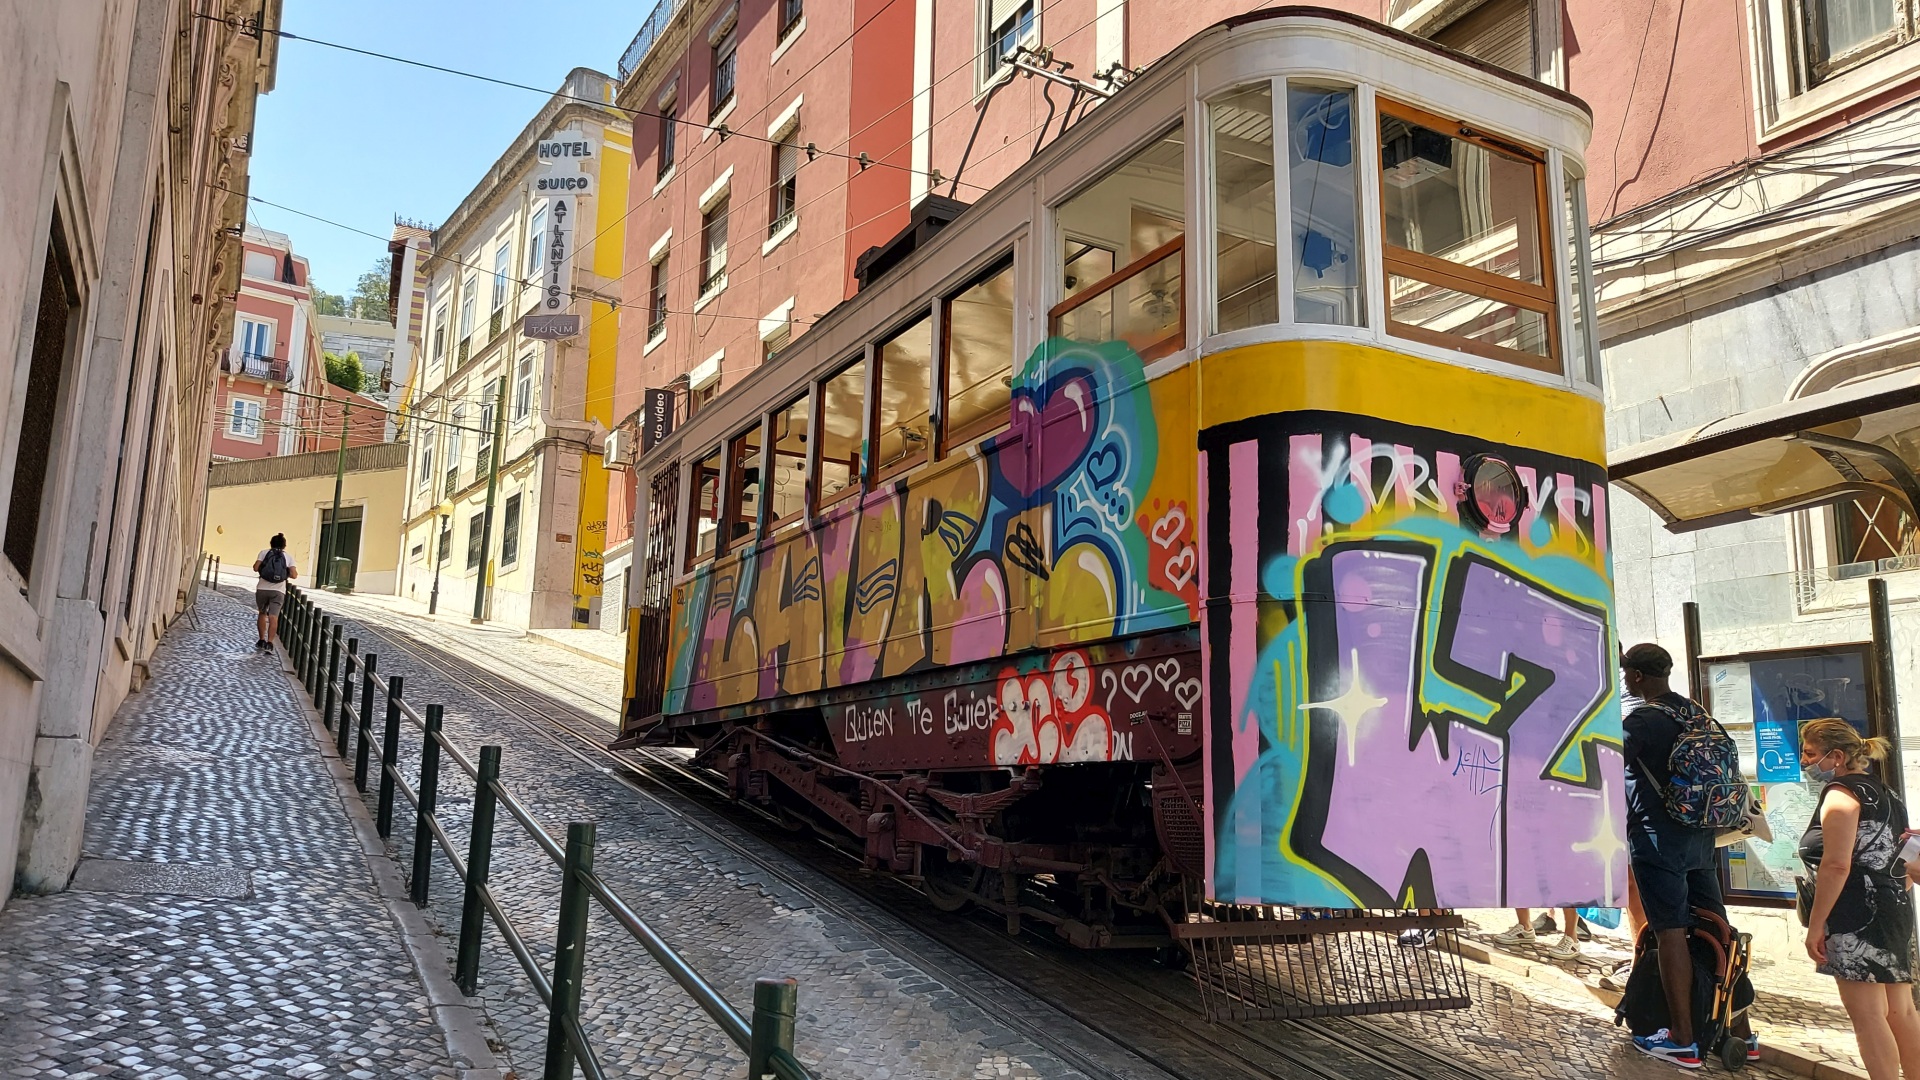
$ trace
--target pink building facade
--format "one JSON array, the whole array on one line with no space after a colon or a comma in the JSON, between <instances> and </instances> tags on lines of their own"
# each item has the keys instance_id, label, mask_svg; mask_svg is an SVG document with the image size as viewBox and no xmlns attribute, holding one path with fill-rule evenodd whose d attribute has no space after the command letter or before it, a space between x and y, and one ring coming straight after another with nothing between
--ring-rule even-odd
<instances>
[{"instance_id":1,"label":"pink building facade","mask_svg":"<svg viewBox=\"0 0 1920 1080\"><path fill-rule=\"evenodd\" d=\"M215 390L212 454L215 461L261 458L302 452L316 447L318 401L299 394L322 395L326 385L306 260L294 254L288 237L249 226L243 238L244 254L239 288L234 303L235 315L232 341L221 359Z\"/></svg>"}]
</instances>

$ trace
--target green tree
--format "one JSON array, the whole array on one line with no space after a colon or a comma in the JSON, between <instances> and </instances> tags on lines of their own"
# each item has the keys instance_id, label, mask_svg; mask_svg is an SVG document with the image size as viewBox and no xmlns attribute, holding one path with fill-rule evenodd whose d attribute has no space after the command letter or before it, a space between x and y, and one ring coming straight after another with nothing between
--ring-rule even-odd
<instances>
[{"instance_id":1,"label":"green tree","mask_svg":"<svg viewBox=\"0 0 1920 1080\"><path fill-rule=\"evenodd\" d=\"M359 355L350 351L343 356L329 351L323 354L326 379L330 383L352 392L361 392L365 383L365 374Z\"/></svg>"},{"instance_id":2,"label":"green tree","mask_svg":"<svg viewBox=\"0 0 1920 1080\"><path fill-rule=\"evenodd\" d=\"M328 293L323 290L316 289L313 293L313 303L316 314L328 316L343 316L347 314L347 308L346 299L339 294Z\"/></svg>"},{"instance_id":3,"label":"green tree","mask_svg":"<svg viewBox=\"0 0 1920 1080\"><path fill-rule=\"evenodd\" d=\"M354 318L385 321L392 319L388 302L391 268L391 255L382 255L370 270L359 277L352 296L349 301L350 312Z\"/></svg>"}]
</instances>

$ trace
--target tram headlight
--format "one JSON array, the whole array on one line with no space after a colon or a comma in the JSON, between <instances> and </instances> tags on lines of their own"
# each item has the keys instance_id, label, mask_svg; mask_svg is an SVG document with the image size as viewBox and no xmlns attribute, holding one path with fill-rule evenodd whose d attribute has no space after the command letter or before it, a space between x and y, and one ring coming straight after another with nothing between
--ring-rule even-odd
<instances>
[{"instance_id":1,"label":"tram headlight","mask_svg":"<svg viewBox=\"0 0 1920 1080\"><path fill-rule=\"evenodd\" d=\"M1464 464L1459 504L1464 514L1486 531L1495 534L1505 534L1512 529L1527 504L1527 493L1514 468L1502 458L1491 455L1475 455Z\"/></svg>"}]
</instances>

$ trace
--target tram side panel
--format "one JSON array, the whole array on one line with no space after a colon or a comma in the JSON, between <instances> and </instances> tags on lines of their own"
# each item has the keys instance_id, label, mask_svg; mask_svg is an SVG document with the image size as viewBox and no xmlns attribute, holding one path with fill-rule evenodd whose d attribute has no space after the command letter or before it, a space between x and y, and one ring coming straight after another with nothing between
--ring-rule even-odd
<instances>
[{"instance_id":1,"label":"tram side panel","mask_svg":"<svg viewBox=\"0 0 1920 1080\"><path fill-rule=\"evenodd\" d=\"M1201 360L1200 544L1203 562L1208 895L1224 901L1336 907L1618 906L1627 871L1600 403L1563 390L1361 345L1293 341L1219 353Z\"/></svg>"},{"instance_id":2,"label":"tram side panel","mask_svg":"<svg viewBox=\"0 0 1920 1080\"><path fill-rule=\"evenodd\" d=\"M1055 340L1036 350L1014 376L1005 431L832 506L810 525L778 531L766 544L722 555L675 589L665 712L676 714L872 685L875 694L839 693L823 712L842 762L854 767L939 768L1124 760L1141 754L1126 728L1147 718L1196 744L1200 686L1196 641L1200 576L1193 494L1196 475L1192 369L1182 366L1149 381L1139 357L1123 341L1089 345ZM939 691L890 687L887 679L929 674ZM1142 640L1118 651L1092 647L1119 638ZM1177 631L1179 639L1144 639Z\"/></svg>"}]
</instances>

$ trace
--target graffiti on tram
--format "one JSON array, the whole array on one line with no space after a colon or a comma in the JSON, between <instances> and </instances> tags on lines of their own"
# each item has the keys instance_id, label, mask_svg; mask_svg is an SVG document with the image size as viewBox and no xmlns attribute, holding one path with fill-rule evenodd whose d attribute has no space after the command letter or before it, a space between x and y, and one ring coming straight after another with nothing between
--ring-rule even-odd
<instances>
[{"instance_id":1,"label":"graffiti on tram","mask_svg":"<svg viewBox=\"0 0 1920 1080\"><path fill-rule=\"evenodd\" d=\"M1211 895L1224 899L1337 906L1494 907L1619 902L1626 882L1619 711L1614 670L1604 475L1597 465L1436 431L1335 413L1297 411L1237 421L1201 435L1202 511L1208 519L1206 654ZM1509 483L1479 496L1494 501L1490 517L1474 499L1479 467Z\"/></svg>"},{"instance_id":2,"label":"graffiti on tram","mask_svg":"<svg viewBox=\"0 0 1920 1080\"><path fill-rule=\"evenodd\" d=\"M1160 440L1156 415L1191 417L1190 373L1147 382L1139 358L1122 343L1083 345L1054 341L1034 352L1013 382L1007 429L912 475L830 508L812 528L789 529L756 548L728 554L681 587L676 610L667 711L682 712L849 686L920 671L1190 625L1198 618L1198 555L1191 513L1195 453L1189 421L1178 439ZM1002 744L1034 757L1092 753L1094 721L1083 718L1008 732ZM1005 693L1029 699L1039 693L1029 673ZM1081 699L1048 690L1049 704Z\"/></svg>"}]
</instances>

